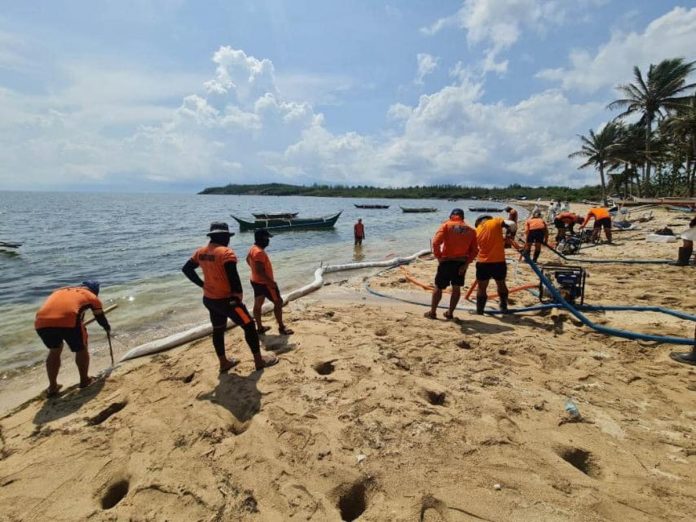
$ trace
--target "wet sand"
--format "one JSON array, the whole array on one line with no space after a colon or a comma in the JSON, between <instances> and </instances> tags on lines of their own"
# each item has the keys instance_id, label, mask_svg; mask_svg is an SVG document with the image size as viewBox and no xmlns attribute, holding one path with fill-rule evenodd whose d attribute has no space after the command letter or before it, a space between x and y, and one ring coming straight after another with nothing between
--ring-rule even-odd
<instances>
[{"instance_id":1,"label":"wet sand","mask_svg":"<svg viewBox=\"0 0 696 522\"><path fill-rule=\"evenodd\" d=\"M469 520L691 520L696 492L696 405L696 368L673 363L668 352L683 348L602 336L583 326L564 312L493 317L457 311L455 321L424 319L425 307L367 294L364 283L380 293L426 304L430 294L407 279L431 282L436 262L426 257L406 267L373 275L338 273L324 289L289 305L285 315L297 334L282 338L274 327L263 344L282 358L278 366L256 373L239 330L227 332L228 353L242 358L242 363L228 374L219 375L210 339L121 365L106 379L85 390L70 390L57 399L32 401L0 419L0 511L8 520L354 520L464 521ZM591 304L657 304L692 313L696 306L693 268L612 264L588 267L586 301ZM677 244L646 244L645 233L668 223L686 223L680 214L655 210L656 218L637 231L616 233L616 244L591 248L583 255L607 258L676 258ZM692 337L694 324L662 315L621 312L591 315L601 323L643 332ZM509 282L534 282L528 266L511 266ZM563 412L567 397L572 397L583 417L575 423ZM514 293L514 306L539 303L529 292ZM547 251L540 262L559 261Z\"/></svg>"}]
</instances>

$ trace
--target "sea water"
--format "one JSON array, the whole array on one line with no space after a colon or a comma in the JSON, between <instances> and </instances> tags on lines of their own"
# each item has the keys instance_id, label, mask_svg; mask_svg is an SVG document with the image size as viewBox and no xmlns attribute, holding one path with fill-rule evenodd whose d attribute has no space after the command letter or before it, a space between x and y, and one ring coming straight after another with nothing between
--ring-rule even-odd
<instances>
[{"instance_id":1,"label":"sea water","mask_svg":"<svg viewBox=\"0 0 696 522\"><path fill-rule=\"evenodd\" d=\"M299 212L299 217L324 216L344 211L333 230L279 232L272 238L268 251L282 292L307 285L319 264L348 263L357 260L382 260L388 257L408 255L428 247L432 235L453 207L475 206L481 202L430 200L384 200L341 198L167 194L0 192L0 240L23 243L17 254L0 252L0 393L14 377L30 368L38 370L47 353L33 329L34 314L45 298L56 288L77 284L86 279L97 279L102 283L100 295L105 307L116 303L119 307L108 315L116 337L114 348L117 354L144 342L169 335L206 321L208 316L201 302L201 291L183 276L180 269L195 249L208 241L206 235L211 221L227 221L236 233L229 246L237 253L247 304L252 300L245 257L253 241L253 232L240 233L231 213L251 220L251 212ZM90 349L98 354L107 350L103 331L95 324L91 329ZM353 224L362 217L366 231L366 238L359 253L353 248ZM399 206L436 207L438 212L421 214L402 213ZM388 204L390 209L356 209L354 203ZM467 212L467 220L472 224L477 214Z\"/></svg>"}]
</instances>

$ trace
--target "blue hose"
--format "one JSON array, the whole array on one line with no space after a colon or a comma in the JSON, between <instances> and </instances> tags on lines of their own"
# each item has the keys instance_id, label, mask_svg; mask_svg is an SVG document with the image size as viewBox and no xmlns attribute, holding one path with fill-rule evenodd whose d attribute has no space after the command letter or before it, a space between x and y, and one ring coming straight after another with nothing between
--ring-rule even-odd
<instances>
[{"instance_id":1,"label":"blue hose","mask_svg":"<svg viewBox=\"0 0 696 522\"><path fill-rule=\"evenodd\" d=\"M644 311L660 313L673 316L678 318L692 321L696 321L696 316L679 311L657 306L629 306L607 305L584 305L576 307L580 310L587 311Z\"/></svg>"},{"instance_id":2,"label":"blue hose","mask_svg":"<svg viewBox=\"0 0 696 522\"><path fill-rule=\"evenodd\" d=\"M563 297L553 284L542 272L536 264L527 253L522 252L522 255L543 284L551 294L556 302L567 310L585 325L603 334L625 338L633 340L639 340L663 343L686 345L694 346L695 341L690 338L686 338L645 334L599 325L591 321L574 306L563 298ZM682 313L669 310L670 315L674 315L689 320L696 321L696 317L687 314L677 315ZM656 310L662 307L635 307L636 311L642 308L652 308ZM600 308L610 309L610 307L596 307Z\"/></svg>"},{"instance_id":3,"label":"blue hose","mask_svg":"<svg viewBox=\"0 0 696 522\"><path fill-rule=\"evenodd\" d=\"M619 259L615 260L597 259L575 258L566 256L554 248L547 244L544 244L547 248L563 259L569 261L581 264L584 263L609 264L661 264L674 265L675 261L665 260L634 259Z\"/></svg>"}]
</instances>

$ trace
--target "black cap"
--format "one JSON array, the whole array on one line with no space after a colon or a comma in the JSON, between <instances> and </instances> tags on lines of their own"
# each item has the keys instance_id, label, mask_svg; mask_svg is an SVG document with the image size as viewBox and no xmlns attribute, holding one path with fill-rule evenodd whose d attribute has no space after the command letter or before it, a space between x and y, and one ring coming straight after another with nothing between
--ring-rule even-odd
<instances>
[{"instance_id":1,"label":"black cap","mask_svg":"<svg viewBox=\"0 0 696 522\"><path fill-rule=\"evenodd\" d=\"M267 230L268 229L263 228L255 230L254 234L255 240L258 240L262 238L269 238L274 236Z\"/></svg>"},{"instance_id":2,"label":"black cap","mask_svg":"<svg viewBox=\"0 0 696 522\"><path fill-rule=\"evenodd\" d=\"M212 222L210 225L210 230L208 236L216 235L220 234L221 235L227 235L232 236L236 233L229 231L229 225L225 222Z\"/></svg>"},{"instance_id":3,"label":"black cap","mask_svg":"<svg viewBox=\"0 0 696 522\"><path fill-rule=\"evenodd\" d=\"M456 208L451 211L450 216L452 216L456 215L462 218L463 220L464 216L464 212L463 209L459 208Z\"/></svg>"}]
</instances>

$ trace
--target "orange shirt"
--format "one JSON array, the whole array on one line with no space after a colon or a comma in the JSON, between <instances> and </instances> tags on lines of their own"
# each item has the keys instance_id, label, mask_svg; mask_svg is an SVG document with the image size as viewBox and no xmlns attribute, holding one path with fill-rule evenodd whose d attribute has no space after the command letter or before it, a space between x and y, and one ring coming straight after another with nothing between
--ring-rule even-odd
<instances>
[{"instance_id":1,"label":"orange shirt","mask_svg":"<svg viewBox=\"0 0 696 522\"><path fill-rule=\"evenodd\" d=\"M611 218L611 214L609 213L608 209L600 207L595 208L591 208L588 213L582 225L584 227L589 222L592 217L597 221L601 220L599 219Z\"/></svg>"},{"instance_id":2,"label":"orange shirt","mask_svg":"<svg viewBox=\"0 0 696 522\"><path fill-rule=\"evenodd\" d=\"M246 260L251 269L251 281L257 283L266 284L269 278L272 282L274 279L272 267L270 259L265 250L254 244L249 251ZM264 266L265 278L258 273L256 265L259 261Z\"/></svg>"},{"instance_id":3,"label":"orange shirt","mask_svg":"<svg viewBox=\"0 0 696 522\"><path fill-rule=\"evenodd\" d=\"M542 218L528 218L525 223L525 234L527 234L533 230L544 230L548 228L545 222Z\"/></svg>"},{"instance_id":4,"label":"orange shirt","mask_svg":"<svg viewBox=\"0 0 696 522\"><path fill-rule=\"evenodd\" d=\"M91 308L94 313L102 313L102 303L95 294L83 287L68 287L56 290L50 295L38 311L35 320L35 328L56 327L74 327L81 323L85 311Z\"/></svg>"},{"instance_id":5,"label":"orange shirt","mask_svg":"<svg viewBox=\"0 0 696 522\"><path fill-rule=\"evenodd\" d=\"M505 243L503 233L503 228L504 218L492 218L480 224L476 229L478 248L478 257L477 261L481 263L490 263L505 262Z\"/></svg>"},{"instance_id":6,"label":"orange shirt","mask_svg":"<svg viewBox=\"0 0 696 522\"><path fill-rule=\"evenodd\" d=\"M354 236L357 238L363 238L365 237L364 224L362 223L356 223L354 226Z\"/></svg>"},{"instance_id":7,"label":"orange shirt","mask_svg":"<svg viewBox=\"0 0 696 522\"><path fill-rule=\"evenodd\" d=\"M511 209L508 214L508 219L515 222L516 224L518 221L518 214L517 210L513 209Z\"/></svg>"},{"instance_id":8,"label":"orange shirt","mask_svg":"<svg viewBox=\"0 0 696 522\"><path fill-rule=\"evenodd\" d=\"M568 225L577 223L577 220L578 216L572 212L564 211L557 215L555 219L558 220L562 221L564 224Z\"/></svg>"},{"instance_id":9,"label":"orange shirt","mask_svg":"<svg viewBox=\"0 0 696 522\"><path fill-rule=\"evenodd\" d=\"M228 247L212 243L199 248L192 255L191 260L201 267L204 275L204 296L213 299L223 299L232 297L232 292L224 265L230 262L237 263L237 258L234 252Z\"/></svg>"},{"instance_id":10,"label":"orange shirt","mask_svg":"<svg viewBox=\"0 0 696 522\"><path fill-rule=\"evenodd\" d=\"M465 258L470 262L474 260L477 254L477 242L475 230L464 222L460 217L455 215L439 227L433 239L432 247L434 256L439 259L446 259Z\"/></svg>"}]
</instances>

